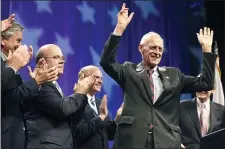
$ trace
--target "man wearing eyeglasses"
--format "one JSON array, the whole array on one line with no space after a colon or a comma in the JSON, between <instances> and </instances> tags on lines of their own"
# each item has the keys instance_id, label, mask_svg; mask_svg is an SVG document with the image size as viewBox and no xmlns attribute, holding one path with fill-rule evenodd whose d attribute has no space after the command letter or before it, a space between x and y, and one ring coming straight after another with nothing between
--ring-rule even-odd
<instances>
[{"instance_id":1,"label":"man wearing eyeglasses","mask_svg":"<svg viewBox=\"0 0 225 149\"><path fill-rule=\"evenodd\" d=\"M68 97L65 97L56 79L56 81L45 83L41 86L37 99L31 102L26 102L26 115L25 117L27 126L28 134L28 148L65 148L69 149L73 147L73 142L71 130L70 126L70 116L75 115L79 111L83 109L88 104L86 95L89 89L94 83L94 79L93 75L85 78L81 77L78 80L76 90L75 88L76 93ZM58 70L58 78L63 74L64 68L65 59L60 48L56 45L52 44L48 44L41 47L38 51L36 57L36 61L42 58L44 58L48 66L48 67L57 66Z\"/></svg>"},{"instance_id":2,"label":"man wearing eyeglasses","mask_svg":"<svg viewBox=\"0 0 225 149\"><path fill-rule=\"evenodd\" d=\"M208 28L201 29L197 36L203 52L203 60L202 73L201 77L197 77L187 76L181 73L179 69L170 67L159 67L163 52L163 40L159 34L154 32L149 32L143 36L138 47L139 51L142 56L142 62L135 64L131 62L126 62L123 64L119 64L116 60L117 49L122 35L135 13L131 13L128 17L128 9L124 3L120 11L117 16L118 22L113 32L107 41L101 56L100 64L107 74L109 74L120 86L123 90L124 94L124 106L118 125L114 143L114 148L181 148L181 142L179 122L179 106L181 93L205 90L209 90L213 88L213 84L216 56L211 51L213 32Z\"/></svg>"}]
</instances>

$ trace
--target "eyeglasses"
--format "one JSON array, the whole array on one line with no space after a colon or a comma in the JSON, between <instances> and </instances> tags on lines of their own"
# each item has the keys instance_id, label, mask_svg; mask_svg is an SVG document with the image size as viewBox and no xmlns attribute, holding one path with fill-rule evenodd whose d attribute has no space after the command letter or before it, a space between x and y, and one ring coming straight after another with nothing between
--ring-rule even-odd
<instances>
[{"instance_id":1,"label":"eyeglasses","mask_svg":"<svg viewBox=\"0 0 225 149\"><path fill-rule=\"evenodd\" d=\"M154 45L144 45L147 46L149 50L150 50L156 51L158 48L159 52L163 52L164 50L162 47Z\"/></svg>"},{"instance_id":2,"label":"eyeglasses","mask_svg":"<svg viewBox=\"0 0 225 149\"><path fill-rule=\"evenodd\" d=\"M61 60L65 62L66 60L67 59L63 56L55 55L57 56L47 57L43 57L46 58L52 58L56 60Z\"/></svg>"}]
</instances>

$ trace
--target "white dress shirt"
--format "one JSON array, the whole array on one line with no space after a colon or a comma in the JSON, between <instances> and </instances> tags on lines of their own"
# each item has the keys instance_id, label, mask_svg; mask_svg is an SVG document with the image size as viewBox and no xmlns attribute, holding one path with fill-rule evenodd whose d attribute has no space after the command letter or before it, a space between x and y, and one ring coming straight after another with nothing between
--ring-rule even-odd
<instances>
[{"instance_id":1,"label":"white dress shirt","mask_svg":"<svg viewBox=\"0 0 225 149\"><path fill-rule=\"evenodd\" d=\"M95 96L91 96L88 94L87 93L88 101L88 102L90 106L95 112L98 116L98 110L97 109Z\"/></svg>"},{"instance_id":2,"label":"white dress shirt","mask_svg":"<svg viewBox=\"0 0 225 149\"><path fill-rule=\"evenodd\" d=\"M161 80L159 76L158 69L157 65L153 70L154 70L152 76L153 81L154 85L154 104L156 102L159 96L160 96L164 89L163 90L163 85Z\"/></svg>"}]
</instances>

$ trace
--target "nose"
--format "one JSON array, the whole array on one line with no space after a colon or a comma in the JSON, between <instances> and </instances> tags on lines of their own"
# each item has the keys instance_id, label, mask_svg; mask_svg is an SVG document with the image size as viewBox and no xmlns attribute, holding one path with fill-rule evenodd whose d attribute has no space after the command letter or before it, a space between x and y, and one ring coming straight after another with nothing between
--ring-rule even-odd
<instances>
[{"instance_id":1,"label":"nose","mask_svg":"<svg viewBox=\"0 0 225 149\"><path fill-rule=\"evenodd\" d=\"M99 84L103 84L103 80L102 79L98 79L97 81Z\"/></svg>"},{"instance_id":2,"label":"nose","mask_svg":"<svg viewBox=\"0 0 225 149\"><path fill-rule=\"evenodd\" d=\"M19 42L17 45L18 47L22 45L22 42Z\"/></svg>"},{"instance_id":3,"label":"nose","mask_svg":"<svg viewBox=\"0 0 225 149\"><path fill-rule=\"evenodd\" d=\"M64 64L66 62L65 59L61 58L59 59L60 61L59 62L60 64Z\"/></svg>"}]
</instances>

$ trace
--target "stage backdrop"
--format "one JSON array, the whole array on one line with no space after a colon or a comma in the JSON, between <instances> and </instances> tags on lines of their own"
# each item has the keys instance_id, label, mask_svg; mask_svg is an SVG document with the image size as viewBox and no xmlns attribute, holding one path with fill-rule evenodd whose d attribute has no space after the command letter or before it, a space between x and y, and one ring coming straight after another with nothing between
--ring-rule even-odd
<instances>
[{"instance_id":1,"label":"stage backdrop","mask_svg":"<svg viewBox=\"0 0 225 149\"><path fill-rule=\"evenodd\" d=\"M15 0L2 0L2 19L7 18L12 13L16 13L16 21L22 24L25 28L23 38L23 44L32 45L35 53L41 45L53 43L61 47L66 59L64 75L59 79L59 83L66 96L73 93L73 88L74 84L77 80L78 72L82 66L93 64L99 67L100 56L106 41L113 30L117 22L117 14L121 7L124 1L130 12L136 12L124 34L119 46L117 60L122 63L125 61L140 62L141 56L137 48L142 35L150 31L154 31L159 33L163 37L165 45L165 51L160 66L172 66L180 68L186 74L196 75L200 72L201 50L195 33L204 25L204 13L203 0L175 0L171 1L161 0L136 0L128 1L116 0L110 1L104 0L92 0L88 1L74 0L61 1L57 0L53 1L37 1L25 0L21 1ZM122 102L123 94L118 84L114 81L103 71L103 79L104 83L102 88L102 92L97 95L101 98L104 94L108 94L108 108L113 119L117 110ZM29 79L27 68L23 68L20 73L25 81ZM184 94L181 99L190 99L192 94ZM33 68L35 67L34 58L29 64Z\"/></svg>"}]
</instances>

